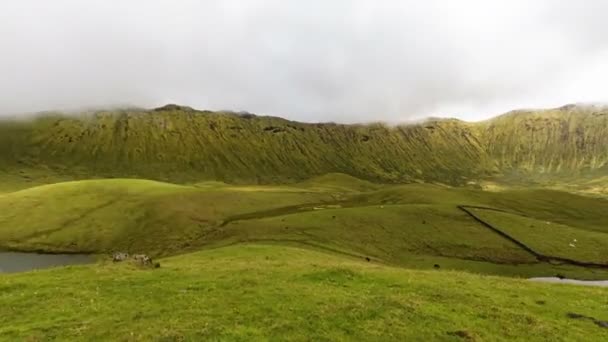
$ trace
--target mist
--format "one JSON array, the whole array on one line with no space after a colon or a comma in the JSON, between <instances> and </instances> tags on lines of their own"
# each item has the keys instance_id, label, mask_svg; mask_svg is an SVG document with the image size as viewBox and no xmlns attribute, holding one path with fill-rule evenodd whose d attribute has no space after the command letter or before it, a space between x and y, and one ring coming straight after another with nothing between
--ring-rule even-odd
<instances>
[{"instance_id":1,"label":"mist","mask_svg":"<svg viewBox=\"0 0 608 342\"><path fill-rule=\"evenodd\" d=\"M606 1L399 1L287 1L283 0L201 1L26 1L8 0L0 3L0 116L49 110L75 110L81 108L126 106L153 107L174 103L201 109L246 111L304 121L366 122L371 121L402 122L429 116L455 117L467 120L481 120L513 109L532 107L555 107L568 103L608 101L605 83L608 77L608 25L603 17L608 10Z\"/></svg>"}]
</instances>

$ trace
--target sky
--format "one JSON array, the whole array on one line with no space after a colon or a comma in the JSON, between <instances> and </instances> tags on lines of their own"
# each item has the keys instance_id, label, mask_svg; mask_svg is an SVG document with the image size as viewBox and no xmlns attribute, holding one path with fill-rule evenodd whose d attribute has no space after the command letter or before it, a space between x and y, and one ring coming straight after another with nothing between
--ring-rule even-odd
<instances>
[{"instance_id":1,"label":"sky","mask_svg":"<svg viewBox=\"0 0 608 342\"><path fill-rule=\"evenodd\" d=\"M608 1L512 0L428 0L424 1L354 0L251 0L183 1L141 0L102 1L90 0L2 0L0 6L0 116L42 111L123 106L157 107L171 102L200 109L246 111L304 121L367 122L371 121L404 122L430 116L455 117L467 120L482 120L513 109L557 107L569 103L608 103L608 57Z\"/></svg>"}]
</instances>

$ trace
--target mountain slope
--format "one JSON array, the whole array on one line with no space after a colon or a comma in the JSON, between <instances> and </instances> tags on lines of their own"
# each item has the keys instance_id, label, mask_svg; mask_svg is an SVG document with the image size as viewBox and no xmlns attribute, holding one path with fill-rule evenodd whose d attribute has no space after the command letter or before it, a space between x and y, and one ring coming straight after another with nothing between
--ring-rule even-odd
<instances>
[{"instance_id":1,"label":"mountain slope","mask_svg":"<svg viewBox=\"0 0 608 342\"><path fill-rule=\"evenodd\" d=\"M605 108L590 106L565 106L554 110L536 111L520 111L507 114L483 123L482 137L488 153L498 164L500 169L506 172L525 172L531 175L541 176L549 174L558 175L608 174L608 112Z\"/></svg>"},{"instance_id":2,"label":"mountain slope","mask_svg":"<svg viewBox=\"0 0 608 342\"><path fill-rule=\"evenodd\" d=\"M130 176L178 181L207 179L249 183L274 183L291 182L333 172L339 172L370 180L388 182L408 182L416 179L454 183L463 183L467 177L476 178L487 173L489 166L483 150L467 124L454 121L442 121L420 125L391 128L381 125L304 124L271 117L241 116L229 113L198 112L180 107L168 107L153 111L120 111L96 113L78 117L48 116L25 122L0 125L3 150L1 154L8 164L24 168L40 165L48 166L58 173L107 176Z\"/></svg>"},{"instance_id":3,"label":"mountain slope","mask_svg":"<svg viewBox=\"0 0 608 342\"><path fill-rule=\"evenodd\" d=\"M41 167L58 178L133 177L179 182L217 180L235 183L280 183L293 182L333 172L338 172L377 182L396 183L419 181L444 183L459 185L482 179L500 179L504 177L527 180L539 179L538 175L551 179L590 177L606 175L608 162L608 110L596 107L566 107L555 110L511 113L485 122L469 123L451 119L431 120L423 123L390 127L380 124L356 125L299 123L278 118L230 113L197 111L187 107L170 105L150 111L136 109L94 112L76 115L49 114L30 120L0 122L0 173L36 180Z\"/></svg>"}]
</instances>

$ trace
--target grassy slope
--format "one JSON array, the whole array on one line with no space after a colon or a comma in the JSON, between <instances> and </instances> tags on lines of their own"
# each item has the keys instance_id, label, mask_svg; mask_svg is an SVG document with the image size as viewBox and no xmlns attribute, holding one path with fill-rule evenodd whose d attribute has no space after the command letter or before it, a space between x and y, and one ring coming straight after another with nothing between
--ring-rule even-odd
<instances>
[{"instance_id":1,"label":"grassy slope","mask_svg":"<svg viewBox=\"0 0 608 342\"><path fill-rule=\"evenodd\" d=\"M518 276L547 276L559 273L572 277L606 279L606 271L540 263L516 245L494 234L458 209L458 205L480 205L508 210L514 214L483 213L483 218L544 252L578 260L606 262L601 242L605 240L608 202L557 191L526 189L496 193L426 184L390 186L370 183L422 181L457 184L486 179L507 188L538 180L553 188L601 193L606 183L606 117L603 112L567 108L541 113L513 114L477 124L449 120L392 128L379 125L302 124L269 117L244 117L227 113L196 112L171 106L158 111L131 110L74 117L48 116L28 122L0 122L0 246L29 250L105 252L118 249L161 256L249 241L306 246L318 252L275 246L229 247L166 259L161 270L141 271L122 266L78 267L0 277L0 339L14 340L30 337L89 338L174 339L278 337L332 339L455 339L452 331L484 340L497 338L605 340L605 331L586 320L567 319L567 310L603 319L599 299L606 290L569 288L457 273L409 271L355 261L367 257L383 263L425 269L439 263L442 268ZM103 179L41 185L72 180L111 177L144 177L183 185L133 179ZM587 249L561 247L574 235ZM225 183L291 183L271 186L231 185ZM334 172L344 172L367 179L361 180ZM318 251L340 253L329 256ZM550 220L551 228L541 225Z\"/></svg>"},{"instance_id":2,"label":"grassy slope","mask_svg":"<svg viewBox=\"0 0 608 342\"><path fill-rule=\"evenodd\" d=\"M526 253L498 236L488 232L481 226L454 208L437 206L415 205L399 205L381 206L371 206L321 210L234 222L225 227L227 233L235 236L235 240L244 241L266 240L315 242L345 251L356 251L361 254L389 262L400 264L415 254L435 255L507 263L530 263L536 261Z\"/></svg>"},{"instance_id":3,"label":"grassy slope","mask_svg":"<svg viewBox=\"0 0 608 342\"><path fill-rule=\"evenodd\" d=\"M608 330L600 328L589 320L568 318L568 313L582 314L600 320L608 320L603 299L608 296L608 289L535 283L513 279L474 275L450 271L417 271L394 268L315 251L280 246L246 245L204 251L161 260L161 269L139 270L126 265L112 264L73 267L10 275L0 275L0 339L9 341L46 339L73 340L141 340L145 341L212 340L369 340L412 340L455 341L465 339L483 340L535 340L558 341L574 340L597 341L608 339Z\"/></svg>"},{"instance_id":4,"label":"grassy slope","mask_svg":"<svg viewBox=\"0 0 608 342\"><path fill-rule=\"evenodd\" d=\"M599 176L587 178L567 179L565 181L548 183L547 187L557 190L583 194L587 196L602 198L608 198L608 176L604 176L598 175Z\"/></svg>"},{"instance_id":5,"label":"grassy slope","mask_svg":"<svg viewBox=\"0 0 608 342\"><path fill-rule=\"evenodd\" d=\"M52 251L85 251L96 252L117 250L144 251L154 255L175 253L188 248L194 240L214 240L221 232L216 229L222 219L230 215L305 203L327 201L332 199L331 194L286 187L267 188L262 191L216 185L209 187L182 186L143 180L114 179L70 182L37 187L7 194L0 195L0 238L2 245L12 248Z\"/></svg>"},{"instance_id":6,"label":"grassy slope","mask_svg":"<svg viewBox=\"0 0 608 342\"><path fill-rule=\"evenodd\" d=\"M490 167L481 148L468 124L456 121L441 121L418 125L392 128L379 124L371 125L306 124L271 117L246 117L228 113L200 112L182 108L169 107L154 111L135 110L93 113L79 116L46 115L29 121L0 123L0 159L5 159L5 172L14 174L38 165L48 166L58 175L88 178L96 176L132 176L178 182L202 180L213 180L248 183L287 183L333 172L340 172L366 179L399 182L423 179L462 184L469 178L485 174Z\"/></svg>"},{"instance_id":7,"label":"grassy slope","mask_svg":"<svg viewBox=\"0 0 608 342\"><path fill-rule=\"evenodd\" d=\"M87 251L99 253L121 250L159 255L169 255L199 248L255 241L302 245L375 259L383 262L410 267L432 267L435 263L449 264L453 267L487 273L526 276L564 274L586 278L606 277L605 272L541 264L536 263L536 258L513 243L492 232L458 209L458 205L485 205L526 213L537 221L552 215L552 222L570 224L567 228L591 240L604 235L602 223L608 209L608 201L549 191L515 191L498 194L474 190L423 184L396 186L379 186L344 175L333 174L290 186L235 186L214 182L186 186L150 181L118 179L70 182L43 186L0 195L0 246L24 250L64 251L71 252ZM517 215L505 228L518 223Z\"/></svg>"},{"instance_id":8,"label":"grassy slope","mask_svg":"<svg viewBox=\"0 0 608 342\"><path fill-rule=\"evenodd\" d=\"M573 174L579 176L591 173L606 175L608 158L608 113L607 108L566 106L558 109L541 111L517 111L495 118L484 123L483 140L486 144L489 152L499 164L499 168L505 172L527 172L529 177L540 178L553 174Z\"/></svg>"},{"instance_id":9,"label":"grassy slope","mask_svg":"<svg viewBox=\"0 0 608 342\"><path fill-rule=\"evenodd\" d=\"M608 264L608 232L599 232L587 231L560 224L502 212L474 209L476 216L493 225L500 228L504 232L522 242L540 254L556 257L569 258L585 262Z\"/></svg>"}]
</instances>

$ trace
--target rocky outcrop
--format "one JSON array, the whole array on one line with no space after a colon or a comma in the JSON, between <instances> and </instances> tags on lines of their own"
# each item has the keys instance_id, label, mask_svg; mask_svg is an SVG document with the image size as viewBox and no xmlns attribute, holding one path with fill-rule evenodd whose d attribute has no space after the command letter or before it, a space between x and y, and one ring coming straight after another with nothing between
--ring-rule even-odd
<instances>
[{"instance_id":1,"label":"rocky outcrop","mask_svg":"<svg viewBox=\"0 0 608 342\"><path fill-rule=\"evenodd\" d=\"M119 262L130 261L136 265L142 267L150 267L159 268L161 263L157 263L159 262L154 263L152 258L145 254L140 254L130 255L124 252L115 252L112 256L113 262Z\"/></svg>"},{"instance_id":2,"label":"rocky outcrop","mask_svg":"<svg viewBox=\"0 0 608 342\"><path fill-rule=\"evenodd\" d=\"M129 258L129 254L127 253L119 252L115 252L114 254L113 252L112 258L113 262L121 262L126 260Z\"/></svg>"}]
</instances>

